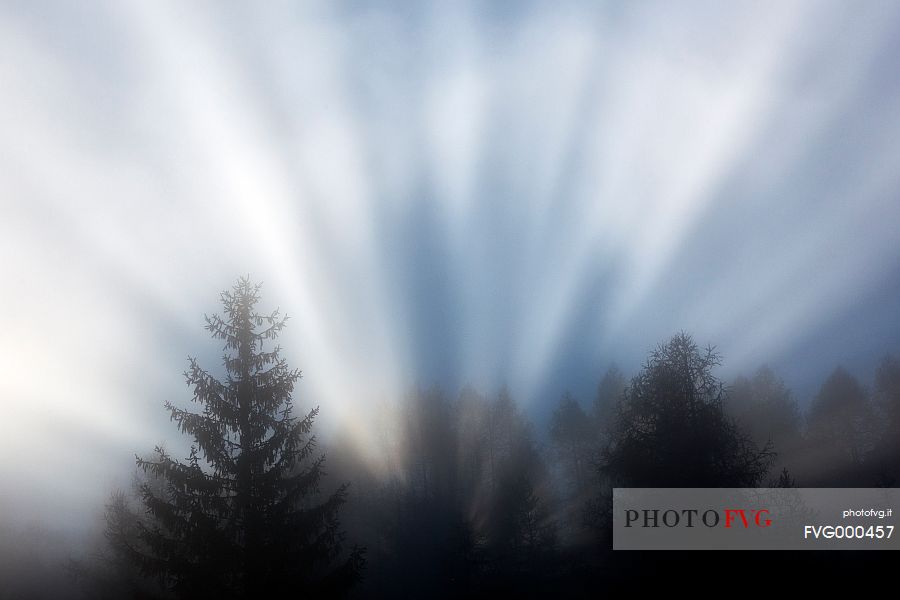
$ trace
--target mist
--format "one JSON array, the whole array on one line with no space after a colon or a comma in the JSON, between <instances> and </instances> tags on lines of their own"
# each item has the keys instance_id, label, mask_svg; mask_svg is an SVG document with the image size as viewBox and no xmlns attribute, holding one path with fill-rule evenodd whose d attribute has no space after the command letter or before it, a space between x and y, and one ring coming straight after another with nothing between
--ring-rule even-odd
<instances>
[{"instance_id":1,"label":"mist","mask_svg":"<svg viewBox=\"0 0 900 600\"><path fill-rule=\"evenodd\" d=\"M203 315L219 311L218 294L243 274L263 283L262 304L291 316L280 340L286 361L304 372L293 400L298 411L320 406L316 434L351 482L407 481L405 447L385 449L385 430L402 432L407 402L430 390L467 415L456 402L468 390L494 400L504 389L520 412L548 474L531 473L538 497L571 498L551 452L554 412L566 391L589 413L607 368L617 364L627 385L656 347L684 331L722 356L715 375L729 385L767 364L795 402L802 436L825 383L838 366L875 395L882 358L900 352L900 246L900 111L900 7L887 1L855 6L837 2L596 4L578 2L460 3L413 6L407 2L211 3L7 3L0 7L0 271L5 291L0 297L0 527L10 540L30 527L66 538L76 553L98 535L110 492L132 486L136 457L160 444L185 454L190 447L161 406L190 403L183 375L190 355L219 374L221 347L204 329ZM824 459L799 452L789 469L804 484L844 479L817 470ZM548 515L570 509L549 503Z\"/></svg>"}]
</instances>

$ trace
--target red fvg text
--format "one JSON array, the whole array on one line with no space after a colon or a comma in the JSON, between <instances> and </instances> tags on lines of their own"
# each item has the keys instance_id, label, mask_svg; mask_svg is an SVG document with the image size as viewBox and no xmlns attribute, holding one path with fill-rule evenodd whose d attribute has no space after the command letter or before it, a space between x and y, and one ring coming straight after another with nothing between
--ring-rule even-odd
<instances>
[{"instance_id":1,"label":"red fvg text","mask_svg":"<svg viewBox=\"0 0 900 600\"><path fill-rule=\"evenodd\" d=\"M626 522L625 527L643 527L656 528L693 527L698 526L713 527L722 526L729 529L734 528L766 528L772 525L769 509L726 508L721 510L709 509L702 511L698 509L641 509L625 509Z\"/></svg>"}]
</instances>

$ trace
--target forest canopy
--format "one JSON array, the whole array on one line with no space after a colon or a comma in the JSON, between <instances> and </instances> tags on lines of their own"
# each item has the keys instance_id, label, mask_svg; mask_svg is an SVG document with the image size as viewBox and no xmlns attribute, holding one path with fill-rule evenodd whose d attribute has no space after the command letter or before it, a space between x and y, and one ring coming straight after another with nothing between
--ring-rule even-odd
<instances>
[{"instance_id":1,"label":"forest canopy","mask_svg":"<svg viewBox=\"0 0 900 600\"><path fill-rule=\"evenodd\" d=\"M702 348L683 331L657 347L630 380L613 364L599 379L595 398L583 400L564 392L546 425L538 427L505 387L487 394L468 385L455 396L438 387L414 387L394 404L388 472L374 472L352 444L337 438L327 444L329 471L313 430L318 407L296 416L292 397L301 372L288 366L275 341L288 320L278 312L257 313L261 287L244 277L221 296L224 314L205 318L207 331L225 346L220 379L191 358L185 375L194 410L166 401L171 420L193 441L187 460L176 459L162 446L138 460L133 491L114 490L106 507L104 542L95 560L73 562L72 571L89 597L258 597L300 592L310 596L443 597L491 593L543 595L621 580L644 559L625 561L610 552L610 500L612 487L762 487L894 485L899 480L897 435L900 362L889 356L878 366L873 392L843 368L835 368L804 412L778 374L767 366L727 384L716 375L723 359L713 347Z\"/></svg>"}]
</instances>

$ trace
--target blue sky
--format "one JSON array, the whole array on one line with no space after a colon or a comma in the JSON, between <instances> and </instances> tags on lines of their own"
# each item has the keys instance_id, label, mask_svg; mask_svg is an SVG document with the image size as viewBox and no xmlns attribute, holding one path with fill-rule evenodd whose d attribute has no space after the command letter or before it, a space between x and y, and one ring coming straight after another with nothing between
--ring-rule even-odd
<instances>
[{"instance_id":1,"label":"blue sky","mask_svg":"<svg viewBox=\"0 0 900 600\"><path fill-rule=\"evenodd\" d=\"M0 360L0 516L29 519L53 511L64 521L95 514L109 488L127 484L135 453L178 438L161 405L165 399L188 402L181 375L188 353L215 367L219 350L202 329L202 314L215 311L217 294L245 272L264 282L264 306L280 307L293 317L283 342L287 358L304 371L299 404L322 404L322 429L346 431L365 448L373 448L372 417L412 382L508 387L539 420L567 387L586 401L610 361L633 373L654 344L683 329L723 353L723 378L770 363L805 402L830 369L841 362L865 379L882 353L900 350L900 251L896 240L900 225L900 4L874 2L622 3L529 2L511 3L1 3L0 8L0 272L2 276Z\"/></svg>"}]
</instances>

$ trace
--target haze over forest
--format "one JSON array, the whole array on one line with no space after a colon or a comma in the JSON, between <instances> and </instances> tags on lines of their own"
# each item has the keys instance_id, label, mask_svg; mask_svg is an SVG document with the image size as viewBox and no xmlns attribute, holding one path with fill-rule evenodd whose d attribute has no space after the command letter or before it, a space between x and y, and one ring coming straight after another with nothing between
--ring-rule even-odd
<instances>
[{"instance_id":1,"label":"haze over forest","mask_svg":"<svg viewBox=\"0 0 900 600\"><path fill-rule=\"evenodd\" d=\"M189 355L221 377L222 343L209 339L202 316L219 312L218 294L244 275L262 283L261 307L291 316L279 340L286 363L304 372L293 397L298 413L320 406L314 432L336 466L329 481L374 490L409 467L405 411L422 399L453 414L455 445L469 418L508 393L545 473L529 472L566 548L577 537L567 511L596 493L579 458L577 494L556 451L555 423L580 409L596 426L598 385L612 371L627 389L655 349L684 333L722 358L711 373L738 396L782 398L793 437L758 482L764 484L786 467L801 484L846 480L822 472L812 424L828 381L859 401L871 424L846 450L865 485L890 484L875 457L884 455L893 357L900 357L900 111L900 5L889 2L587 3L384 3L7 2L0 6L0 302L0 528L6 540L43 539L67 552L98 536L111 492L132 486L136 454L149 455L160 442L184 459L191 440L179 433L162 404L191 405L183 375ZM370 547L381 530L361 528L351 491L341 526ZM728 413L761 448L770 428L727 402ZM603 449L601 426L588 444L592 462Z\"/></svg>"}]
</instances>

